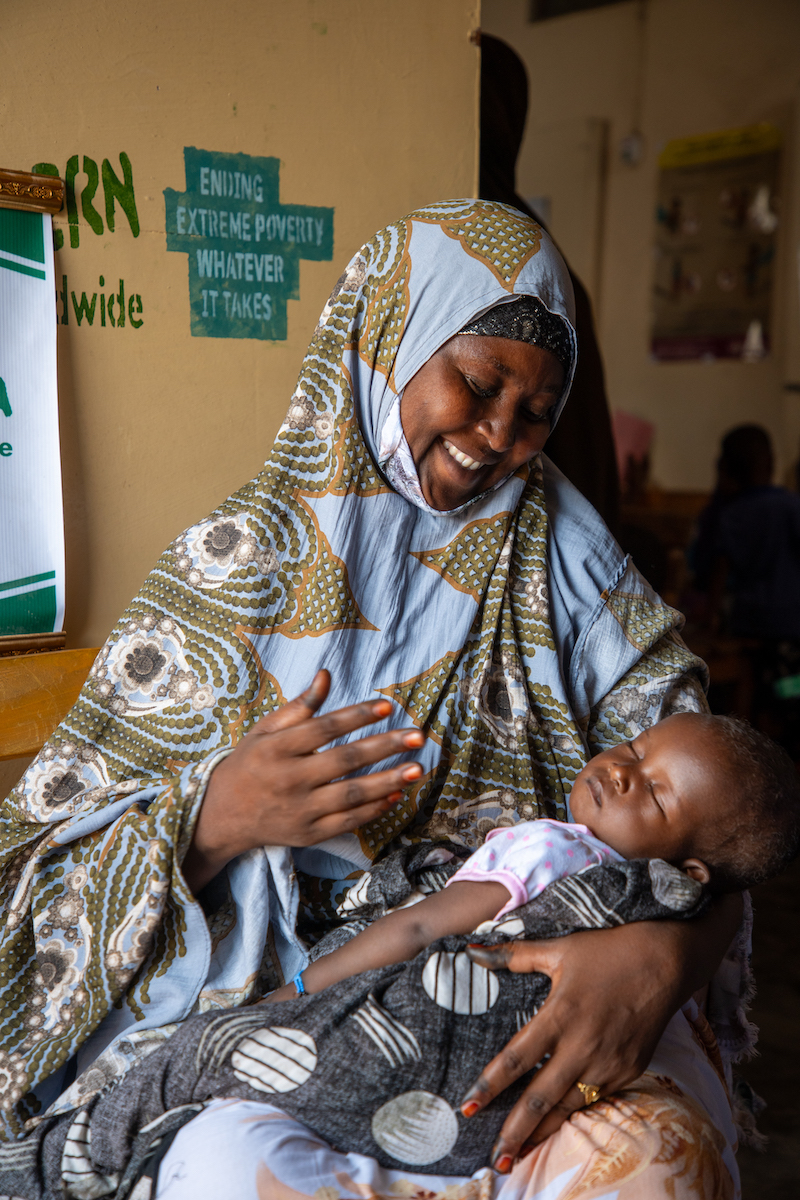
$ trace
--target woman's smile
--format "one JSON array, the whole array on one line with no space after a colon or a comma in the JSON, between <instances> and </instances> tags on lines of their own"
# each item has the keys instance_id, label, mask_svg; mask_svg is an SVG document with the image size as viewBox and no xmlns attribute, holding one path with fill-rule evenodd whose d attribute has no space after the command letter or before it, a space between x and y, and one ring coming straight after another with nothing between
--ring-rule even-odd
<instances>
[{"instance_id":1,"label":"woman's smile","mask_svg":"<svg viewBox=\"0 0 800 1200\"><path fill-rule=\"evenodd\" d=\"M464 452L460 450L451 442L445 438L441 438L446 449L453 459L469 471L475 471L486 464L483 462L474 460Z\"/></svg>"},{"instance_id":2,"label":"woman's smile","mask_svg":"<svg viewBox=\"0 0 800 1200\"><path fill-rule=\"evenodd\" d=\"M426 501L441 512L456 508L510 476L542 449L551 428L551 416L563 391L564 369L552 352L527 343L501 337L469 334L455 336L430 358L405 387L401 402L401 419Z\"/></svg>"}]
</instances>

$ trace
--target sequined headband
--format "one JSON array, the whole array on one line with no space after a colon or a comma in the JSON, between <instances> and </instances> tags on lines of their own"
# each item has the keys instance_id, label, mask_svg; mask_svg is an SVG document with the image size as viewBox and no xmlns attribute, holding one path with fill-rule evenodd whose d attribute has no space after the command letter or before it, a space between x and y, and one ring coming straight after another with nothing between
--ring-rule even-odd
<instances>
[{"instance_id":1,"label":"sequined headband","mask_svg":"<svg viewBox=\"0 0 800 1200\"><path fill-rule=\"evenodd\" d=\"M471 334L501 337L528 343L547 350L554 354L564 368L565 372L569 372L572 356L571 340L567 324L562 318L549 312L538 298L529 296L522 296L517 300L497 305L469 323L459 331L459 335Z\"/></svg>"}]
</instances>

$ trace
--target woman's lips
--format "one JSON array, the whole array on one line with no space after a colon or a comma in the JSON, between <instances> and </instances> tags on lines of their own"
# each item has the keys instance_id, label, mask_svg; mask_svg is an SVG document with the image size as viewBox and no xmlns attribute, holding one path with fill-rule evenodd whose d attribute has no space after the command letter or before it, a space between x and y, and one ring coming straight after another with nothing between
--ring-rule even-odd
<instances>
[{"instance_id":1,"label":"woman's lips","mask_svg":"<svg viewBox=\"0 0 800 1200\"><path fill-rule=\"evenodd\" d=\"M488 464L481 461L477 461L461 451L445 438L441 437L444 446L453 459L469 471L475 471Z\"/></svg>"}]
</instances>

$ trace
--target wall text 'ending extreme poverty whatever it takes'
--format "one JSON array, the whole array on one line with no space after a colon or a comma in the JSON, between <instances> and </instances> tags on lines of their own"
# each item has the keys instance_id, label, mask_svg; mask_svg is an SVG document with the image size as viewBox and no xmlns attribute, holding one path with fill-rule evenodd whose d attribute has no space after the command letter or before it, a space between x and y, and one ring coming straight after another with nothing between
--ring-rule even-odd
<instances>
[{"instance_id":1,"label":"wall text 'ending extreme poverty whatever it takes'","mask_svg":"<svg viewBox=\"0 0 800 1200\"><path fill-rule=\"evenodd\" d=\"M167 249L188 254L191 331L194 336L231 337L285 340L287 336L287 300L299 298L300 260L330 260L333 255L333 209L280 203L279 194L279 159L199 150L188 146L184 150L186 191L181 193L165 188Z\"/></svg>"}]
</instances>

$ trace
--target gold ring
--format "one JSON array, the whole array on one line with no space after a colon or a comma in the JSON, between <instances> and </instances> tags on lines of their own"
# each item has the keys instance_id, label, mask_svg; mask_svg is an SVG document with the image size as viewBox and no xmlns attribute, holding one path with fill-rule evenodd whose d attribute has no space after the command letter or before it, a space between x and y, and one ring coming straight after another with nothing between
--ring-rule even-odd
<instances>
[{"instance_id":1,"label":"gold ring","mask_svg":"<svg viewBox=\"0 0 800 1200\"><path fill-rule=\"evenodd\" d=\"M586 1106L593 1104L599 1099L601 1090L599 1086L578 1082L576 1085L581 1092L584 1098L584 1102Z\"/></svg>"}]
</instances>

